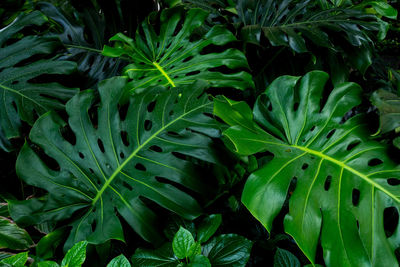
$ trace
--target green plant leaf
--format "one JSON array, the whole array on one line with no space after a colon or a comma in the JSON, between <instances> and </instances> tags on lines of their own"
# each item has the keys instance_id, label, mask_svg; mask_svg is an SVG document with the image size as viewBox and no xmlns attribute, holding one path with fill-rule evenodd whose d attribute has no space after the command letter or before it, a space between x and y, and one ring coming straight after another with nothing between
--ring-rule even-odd
<instances>
[{"instance_id":1,"label":"green plant leaf","mask_svg":"<svg viewBox=\"0 0 400 267\"><path fill-rule=\"evenodd\" d=\"M371 6L378 14L391 19L396 19L398 14L397 10L390 5L384 1L373 1L367 0L369 1L363 1L357 5L355 6L358 8L364 8L368 6Z\"/></svg>"},{"instance_id":2,"label":"green plant leaf","mask_svg":"<svg viewBox=\"0 0 400 267\"><path fill-rule=\"evenodd\" d=\"M0 148L7 150L11 149L8 139L20 137L21 120L31 124L35 122L36 114L40 115L52 109L64 109L64 102L72 97L77 91L77 89L66 87L54 82L33 81L42 75L71 74L76 68L76 63L68 61L59 61L48 59L43 59L34 61L30 58L39 55L43 57L52 53L61 45L57 38L35 36L29 35L13 43L9 44L7 42L23 29L28 26L34 25L39 26L47 22L47 18L41 13L37 11L27 14L22 14L15 19L12 23L0 31L0 90L1 94L0 117Z\"/></svg>"},{"instance_id":3,"label":"green plant leaf","mask_svg":"<svg viewBox=\"0 0 400 267\"><path fill-rule=\"evenodd\" d=\"M131 265L128 260L125 256L121 254L110 261L110 263L106 266L109 267L131 267Z\"/></svg>"},{"instance_id":4,"label":"green plant leaf","mask_svg":"<svg viewBox=\"0 0 400 267\"><path fill-rule=\"evenodd\" d=\"M189 264L186 265L189 267L211 267L211 264L207 257L206 257L202 255L196 255L193 259Z\"/></svg>"},{"instance_id":5,"label":"green plant leaf","mask_svg":"<svg viewBox=\"0 0 400 267\"><path fill-rule=\"evenodd\" d=\"M44 262L39 262L37 266L40 267L59 267L59 264L57 262L51 261L42 261Z\"/></svg>"},{"instance_id":6,"label":"green plant leaf","mask_svg":"<svg viewBox=\"0 0 400 267\"><path fill-rule=\"evenodd\" d=\"M391 131L395 129L400 126L400 97L383 89L379 89L372 94L371 99L372 104L378 108L380 115L380 122L379 133L383 134Z\"/></svg>"},{"instance_id":7,"label":"green plant leaf","mask_svg":"<svg viewBox=\"0 0 400 267\"><path fill-rule=\"evenodd\" d=\"M393 145L397 147L399 150L400 148L400 137L396 137L393 141Z\"/></svg>"},{"instance_id":8,"label":"green plant leaf","mask_svg":"<svg viewBox=\"0 0 400 267\"><path fill-rule=\"evenodd\" d=\"M132 257L132 263L134 267L151 267L155 266L176 267L180 262L177 257L173 254L173 250L171 244L167 243L160 248L154 251L141 249L137 249Z\"/></svg>"},{"instance_id":9,"label":"green plant leaf","mask_svg":"<svg viewBox=\"0 0 400 267\"><path fill-rule=\"evenodd\" d=\"M195 243L194 239L191 233L187 230L182 227L180 227L180 228L176 234L175 235L172 244L173 251L176 257L180 259L187 259L190 255L191 257L191 249L194 244L196 248L197 247Z\"/></svg>"},{"instance_id":10,"label":"green plant leaf","mask_svg":"<svg viewBox=\"0 0 400 267\"><path fill-rule=\"evenodd\" d=\"M85 241L81 241L77 243L67 252L67 253L61 263L61 267L80 267L84 262L86 258L86 248L89 242Z\"/></svg>"},{"instance_id":11,"label":"green plant leaf","mask_svg":"<svg viewBox=\"0 0 400 267\"><path fill-rule=\"evenodd\" d=\"M28 252L23 252L6 258L0 261L0 264L7 264L13 267L23 267L27 261L28 259Z\"/></svg>"},{"instance_id":12,"label":"green plant leaf","mask_svg":"<svg viewBox=\"0 0 400 267\"><path fill-rule=\"evenodd\" d=\"M190 231L194 238L196 238L196 232L195 225L192 221L183 219L182 217L175 215L171 215L167 220L166 225L163 231L168 240L172 241L175 235L178 231L181 226L189 231Z\"/></svg>"},{"instance_id":13,"label":"green plant leaf","mask_svg":"<svg viewBox=\"0 0 400 267\"><path fill-rule=\"evenodd\" d=\"M208 240L217 230L221 224L222 222L222 218L221 214L213 214L205 217L201 222L198 227L197 236L197 240L201 243L208 241Z\"/></svg>"},{"instance_id":14,"label":"green plant leaf","mask_svg":"<svg viewBox=\"0 0 400 267\"><path fill-rule=\"evenodd\" d=\"M370 140L362 116L355 116L345 121L344 116L347 112L361 102L361 88L353 83L345 83L333 89L327 100L321 103L321 99L328 76L325 72L313 71L302 77L283 76L275 80L257 100L253 112L255 121L261 126L254 132L240 125L235 125L224 132L228 143L240 154L246 155L267 151L273 154L274 158L250 176L245 186L241 200L254 216L270 231L273 221L281 210L289 194L289 211L284 220L285 231L292 236L309 260L314 263L318 243L320 239L325 261L328 266L356 266L377 264L391 266L398 264L394 252L400 239L398 232L385 232L383 218L385 210L399 213L400 192L396 185L400 175L400 169L388 156L385 145Z\"/></svg>"},{"instance_id":15,"label":"green plant leaf","mask_svg":"<svg viewBox=\"0 0 400 267\"><path fill-rule=\"evenodd\" d=\"M244 267L249 259L252 246L253 242L241 236L234 234L225 234L216 237L212 239L208 243L203 246L203 255L207 257L213 267L216 266Z\"/></svg>"},{"instance_id":16,"label":"green plant leaf","mask_svg":"<svg viewBox=\"0 0 400 267\"><path fill-rule=\"evenodd\" d=\"M133 79L129 87L131 92L155 85L161 85L173 87L184 84L190 84L197 80L202 79L208 81L212 87L230 87L243 90L253 86L251 75L243 71L237 71L238 68L248 68L247 61L243 53L235 49L228 49L219 53L201 53L210 45L221 46L236 40L232 33L220 25L213 26L205 35L196 36L196 29L201 26L208 15L208 13L200 9L191 9L187 12L179 7L162 11L160 15L160 25L159 35L152 24L151 17L144 21L134 40L120 33L109 40L116 42L115 47L104 46L103 54L112 57L119 57L126 54L133 63L124 68L124 73ZM226 74L221 72L216 68L227 67L230 71Z\"/></svg>"},{"instance_id":17,"label":"green plant leaf","mask_svg":"<svg viewBox=\"0 0 400 267\"><path fill-rule=\"evenodd\" d=\"M290 252L284 249L278 248L274 256L274 267L301 267L301 265L297 257Z\"/></svg>"},{"instance_id":18,"label":"green plant leaf","mask_svg":"<svg viewBox=\"0 0 400 267\"><path fill-rule=\"evenodd\" d=\"M0 217L0 249L6 248L16 250L21 250L29 248L33 243L32 239L27 232L23 229L19 227L14 223L4 217Z\"/></svg>"},{"instance_id":19,"label":"green plant leaf","mask_svg":"<svg viewBox=\"0 0 400 267\"><path fill-rule=\"evenodd\" d=\"M67 233L65 228L60 228L48 234L41 238L36 247L36 256L40 257L42 259L48 259L52 258L57 247L61 244L62 240L66 237L68 233Z\"/></svg>"},{"instance_id":20,"label":"green plant leaf","mask_svg":"<svg viewBox=\"0 0 400 267\"><path fill-rule=\"evenodd\" d=\"M45 221L57 221L71 219L72 230L66 244L66 249L81 240L87 240L91 243L99 244L111 239L124 240L119 216L123 217L134 230L146 240L154 242L161 242L161 236L157 231L157 216L145 203L142 198L150 200L188 219L193 219L201 214L201 208L194 198L169 182L176 183L201 194L210 191L201 180L201 166L194 163L218 163L218 159L212 146L212 137L219 137L218 123L210 115L214 105L203 92L207 85L202 82L170 91L157 87L130 98L130 102L121 107L118 102L125 93L126 78L116 77L99 83L99 91L101 100L100 107L93 106L94 92L87 90L75 96L67 105L69 124L65 124L50 113L43 116L36 122L30 134L30 140L43 150L47 156L56 161L48 167L26 143L17 160L17 173L28 184L45 189L50 193L42 198L36 198L25 201L9 201L11 216L15 221L24 225L36 224ZM71 218L73 212L81 213ZM93 110L89 117L88 110Z\"/></svg>"}]
</instances>

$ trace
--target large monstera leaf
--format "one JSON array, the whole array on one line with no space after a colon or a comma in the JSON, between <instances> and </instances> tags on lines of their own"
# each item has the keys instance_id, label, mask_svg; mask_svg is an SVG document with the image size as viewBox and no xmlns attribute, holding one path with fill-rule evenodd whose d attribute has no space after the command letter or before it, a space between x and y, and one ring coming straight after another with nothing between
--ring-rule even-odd
<instances>
[{"instance_id":1,"label":"large monstera leaf","mask_svg":"<svg viewBox=\"0 0 400 267\"><path fill-rule=\"evenodd\" d=\"M173 87L183 84L189 84L196 80L201 79L208 81L214 87L230 87L242 90L253 86L251 75L240 69L249 68L244 54L236 49L230 48L220 52L206 52L205 49L214 46L222 46L236 40L233 34L221 25L213 26L206 34L196 31L204 22L209 14L201 9L192 9L188 11L178 8L161 11L159 22L160 28L158 32L151 23L151 17L145 20L136 33L135 40L120 33L109 39L116 42L114 47L104 46L103 54L113 57L127 56L134 62L126 67L123 71L133 80L130 91L142 89L152 85L161 85ZM228 70L219 70L218 67L226 67Z\"/></svg>"},{"instance_id":2,"label":"large monstera leaf","mask_svg":"<svg viewBox=\"0 0 400 267\"><path fill-rule=\"evenodd\" d=\"M92 243L102 243L109 239L124 239L119 217L123 218L134 230L146 240L156 242L161 239L157 231L156 215L147 205L149 200L188 219L192 219L201 214L201 208L195 199L189 195L187 191L204 193L205 189L199 165L192 160L214 163L218 161L211 148L212 140L210 136L217 137L219 133L216 122L208 114L212 113L212 103L203 92L206 85L202 82L172 91L166 91L159 88L154 88L130 98L129 103L120 106L119 101L125 93L127 78L118 77L103 81L99 85L101 102L96 114L98 122L88 114L95 98L93 91L87 90L73 97L67 104L70 132L66 131L67 125L49 112L38 119L30 133L30 140L44 151L46 155L56 161L58 166L46 164L28 144L24 146L17 160L17 173L27 184L48 190L46 197L17 202L11 200L10 209L12 218L21 225L35 224L47 221L57 221L69 219L72 230L66 245L68 247L80 240L87 240Z\"/></svg>"},{"instance_id":3,"label":"large monstera leaf","mask_svg":"<svg viewBox=\"0 0 400 267\"><path fill-rule=\"evenodd\" d=\"M257 100L252 114L248 106L228 100L218 100L215 105L216 114L233 126L223 133L227 139L227 144L240 154L246 155L268 151L274 154L273 159L249 176L243 192L242 201L254 216L270 231L274 220L281 211L288 196L289 210L284 219L285 231L291 235L311 262L315 263L316 251L320 240L325 261L328 266L394 266L398 265L394 252L400 243L398 221L392 221L396 230L384 229L384 214L398 213L400 198L400 190L398 186L400 177L400 168L392 162L383 144L369 140L368 133L363 125L363 118L358 115L345 121L344 116L349 110L360 103L361 90L359 86L353 83L345 83L333 89L325 103L321 102L328 76L325 72L313 71L302 77L283 76L275 80Z\"/></svg>"},{"instance_id":4,"label":"large monstera leaf","mask_svg":"<svg viewBox=\"0 0 400 267\"><path fill-rule=\"evenodd\" d=\"M0 147L6 151L12 148L8 140L20 136L21 120L33 125L35 118L35 114L41 115L51 109L63 109L65 101L71 98L78 90L66 87L54 82L42 83L34 82L34 79L45 74L69 74L75 70L77 64L67 61L57 61L49 59L44 59L36 61L30 59L35 56L41 55L43 57L52 53L60 46L60 42L54 38L44 37L29 35L13 43L9 44L10 40L23 29L28 26L36 25L37 26L43 25L48 19L41 13L36 11L29 14L23 14L19 16L9 25L0 31L0 90L1 96L0 115Z\"/></svg>"}]
</instances>

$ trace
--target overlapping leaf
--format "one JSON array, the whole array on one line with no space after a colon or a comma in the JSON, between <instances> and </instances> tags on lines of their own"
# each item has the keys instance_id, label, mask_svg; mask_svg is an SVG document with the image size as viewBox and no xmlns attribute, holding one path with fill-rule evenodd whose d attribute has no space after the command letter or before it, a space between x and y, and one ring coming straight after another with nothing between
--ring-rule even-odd
<instances>
[{"instance_id":1,"label":"overlapping leaf","mask_svg":"<svg viewBox=\"0 0 400 267\"><path fill-rule=\"evenodd\" d=\"M212 113L212 103L203 92L205 84L201 82L171 91L165 91L160 88L150 88L144 93L131 97L128 104L120 107L119 102L125 91L127 78L117 77L99 83L101 103L97 111L98 122L87 114L94 100L94 91L84 91L68 102L69 126L72 131L68 135L62 134L60 129L67 126L50 113L44 115L38 119L30 133L30 140L43 149L45 153L56 161L58 166L52 169L46 165L28 144L24 146L17 160L17 174L28 184L45 189L50 193L46 197L19 202L10 200L11 215L20 225L35 224L46 221L57 221L70 219L72 230L66 245L69 248L73 243L85 239L92 243L102 243L109 239L124 239L120 216L145 240L159 242L156 214L147 206L149 200L188 219L193 219L201 213L201 209L196 200L181 188L181 185L191 191L204 193L205 189L199 166L189 161L187 157L213 163L218 162L211 146L212 140L209 136L218 137L217 123L207 113Z\"/></svg>"},{"instance_id":2,"label":"overlapping leaf","mask_svg":"<svg viewBox=\"0 0 400 267\"><path fill-rule=\"evenodd\" d=\"M398 186L400 177L400 168L389 158L385 145L369 140L369 134L363 125L363 118L359 116L344 120L345 113L361 102L361 88L353 83L345 83L333 89L326 102L321 102L328 74L316 71L309 73L302 78L287 76L277 78L257 100L253 112L255 123L247 119L251 114L249 110L225 101L220 100L216 105L216 113L233 126L224 132L230 146L240 154L248 155L263 151L268 151L274 154L274 158L251 175L245 186L242 201L254 216L269 230L289 195L289 211L284 220L285 231L293 237L307 257L314 263L319 240L322 246L325 261L328 266L394 266L398 265L394 252L400 243L399 228L398 222L392 222L395 227L391 230L384 227L384 214L398 213L400 198L400 190ZM226 107L231 106L234 112L219 112L219 105Z\"/></svg>"},{"instance_id":3,"label":"overlapping leaf","mask_svg":"<svg viewBox=\"0 0 400 267\"><path fill-rule=\"evenodd\" d=\"M76 64L68 61L59 61L42 59L37 61L29 62L31 57L39 55L43 57L51 53L58 48L60 44L58 40L54 38L35 36L27 36L13 43L8 44L16 34L26 27L32 25L42 25L48 20L41 12L33 12L29 14L22 14L9 25L0 31L0 91L1 95L0 116L0 148L7 150L12 149L8 140L20 136L21 121L25 121L30 124L34 123L36 114L40 115L51 109L60 109L64 108L64 101L68 100L75 94L77 90L73 88L69 88L53 82L45 83L34 83L33 80L38 77L47 74L68 74L74 71Z\"/></svg>"},{"instance_id":4,"label":"overlapping leaf","mask_svg":"<svg viewBox=\"0 0 400 267\"><path fill-rule=\"evenodd\" d=\"M191 9L187 12L182 9L176 8L162 11L159 18L160 29L156 30L150 17L143 22L134 39L128 37L120 33L109 40L117 42L114 47L104 47L103 54L113 57L128 56L133 62L124 69L125 73L132 79L131 91L143 89L148 86L160 84L166 86L174 87L183 84L189 84L196 80L201 79L208 81L214 87L230 87L243 90L253 86L251 75L241 69L249 68L245 57L239 50L229 48L222 52L205 52L204 50L212 46L222 46L236 40L233 34L221 25L213 26L208 33L196 35L196 31L204 22L209 14L201 9ZM219 70L218 67L225 67L229 70Z\"/></svg>"}]
</instances>

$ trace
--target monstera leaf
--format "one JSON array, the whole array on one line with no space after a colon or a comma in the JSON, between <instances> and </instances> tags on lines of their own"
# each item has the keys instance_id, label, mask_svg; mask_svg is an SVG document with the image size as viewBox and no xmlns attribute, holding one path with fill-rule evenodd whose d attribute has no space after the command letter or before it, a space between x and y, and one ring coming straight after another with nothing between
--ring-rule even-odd
<instances>
[{"instance_id":1,"label":"monstera leaf","mask_svg":"<svg viewBox=\"0 0 400 267\"><path fill-rule=\"evenodd\" d=\"M248 109L236 103L219 99L215 105L215 113L233 126L224 132L228 144L239 154L247 155L267 151L273 153L273 159L249 176L243 192L242 201L254 216L270 231L274 220L283 207L288 196L289 210L284 219L285 231L293 237L309 260L314 264L319 239L322 246L325 261L328 266L394 266L398 265L394 252L400 243L398 221L392 221L394 228L387 228L384 224L384 216L391 213L398 214L400 195L399 183L400 169L389 157L383 144L368 139L369 135L363 125L363 118L359 116L344 120L345 113L361 102L361 88L353 83L345 83L333 89L326 101L321 101L328 76L325 72L313 71L302 77L283 76L275 80L257 100L253 112L255 122L249 123L248 118L252 115ZM226 112L230 106L233 112Z\"/></svg>"},{"instance_id":2,"label":"monstera leaf","mask_svg":"<svg viewBox=\"0 0 400 267\"><path fill-rule=\"evenodd\" d=\"M115 47L104 46L103 54L112 57L128 56L133 62L124 69L124 73L134 80L130 86L131 91L142 89L148 86L160 84L166 86L174 87L183 84L189 84L196 80L201 79L208 81L214 87L231 87L243 90L253 86L251 75L246 72L237 70L248 67L245 55L238 50L230 48L218 53L205 52L206 48L213 46L222 46L231 42L235 41L235 36L221 25L214 26L204 35L195 32L203 23L207 17L208 13L200 9L190 9L184 18L184 9L176 8L162 11L160 15L160 23L159 35L151 23L151 17L143 22L134 39L128 37L120 33L109 39L116 42ZM220 66L226 69L219 70Z\"/></svg>"},{"instance_id":3,"label":"monstera leaf","mask_svg":"<svg viewBox=\"0 0 400 267\"><path fill-rule=\"evenodd\" d=\"M102 243L109 239L125 240L119 217L123 218L134 230L146 240L156 242L161 239L157 229L157 216L147 205L155 203L180 215L187 219L193 219L202 213L198 202L187 192L205 193L206 189L204 185L199 165L193 161L217 163L217 159L211 147L212 141L211 137L218 137L217 125L211 115L213 104L203 92L206 85L202 82L172 91L165 91L160 88L154 88L130 98L130 102L119 106L119 100L125 93L127 78L115 77L98 84L101 101L99 109L89 116L95 94L92 90L82 92L67 103L69 121L67 125L51 113L47 113L38 119L30 133L30 140L43 150L46 155L56 161L48 166L28 144L23 147L17 160L17 174L28 184L47 190L49 194L41 198L20 201L10 201L10 212L13 219L21 225L36 224L47 221L57 221L70 219L71 232L65 248L80 240L87 240L92 243Z\"/></svg>"},{"instance_id":4,"label":"monstera leaf","mask_svg":"<svg viewBox=\"0 0 400 267\"><path fill-rule=\"evenodd\" d=\"M76 89L66 87L53 82L45 83L34 82L33 80L38 77L47 74L68 74L74 71L76 64L68 61L59 61L42 59L38 61L29 62L30 58L38 55L45 56L50 54L57 49L60 45L59 41L54 38L35 36L27 36L13 43L7 45L10 40L25 27L33 25L42 25L48 20L41 12L33 12L29 14L23 14L18 17L9 25L0 31L0 90L1 96L0 115L0 147L5 150L12 149L8 140L19 136L20 134L21 120L33 125L35 118L35 113L40 115L51 109L64 109L64 101L69 99L76 93Z\"/></svg>"}]
</instances>

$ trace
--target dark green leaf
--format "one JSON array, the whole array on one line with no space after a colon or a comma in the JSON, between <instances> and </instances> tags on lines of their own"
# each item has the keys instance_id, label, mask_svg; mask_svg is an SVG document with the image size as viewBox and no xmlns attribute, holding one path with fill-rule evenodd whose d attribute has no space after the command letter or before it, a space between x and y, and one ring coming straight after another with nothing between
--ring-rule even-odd
<instances>
[{"instance_id":1,"label":"dark green leaf","mask_svg":"<svg viewBox=\"0 0 400 267\"><path fill-rule=\"evenodd\" d=\"M61 243L63 239L67 236L67 233L65 228L60 228L52 232L41 238L36 247L36 255L41 258L44 259L49 259L53 257L56 249Z\"/></svg>"},{"instance_id":2,"label":"dark green leaf","mask_svg":"<svg viewBox=\"0 0 400 267\"><path fill-rule=\"evenodd\" d=\"M81 266L84 262L86 258L86 248L89 242L85 241L81 241L81 242L76 243L67 253L61 263L61 267L81 267Z\"/></svg>"},{"instance_id":3,"label":"dark green leaf","mask_svg":"<svg viewBox=\"0 0 400 267\"><path fill-rule=\"evenodd\" d=\"M134 267L151 267L156 266L171 267L175 267L179 264L179 260L174 256L171 244L169 243L154 251L139 249L137 249L132 257L132 263Z\"/></svg>"},{"instance_id":4,"label":"dark green leaf","mask_svg":"<svg viewBox=\"0 0 400 267\"><path fill-rule=\"evenodd\" d=\"M0 147L6 150L10 149L7 139L15 138L20 136L21 120L33 125L36 118L36 114L40 115L51 109L64 109L64 101L71 98L78 90L66 87L56 83L35 82L34 79L42 75L55 74L69 74L75 70L76 64L69 61L58 61L45 59L34 61L29 64L25 63L33 56L41 55L42 56L48 55L55 51L60 45L59 41L55 38L35 36L27 36L8 46L6 42L22 29L31 25L43 25L48 19L41 13L36 11L28 14L22 14L12 23L0 31L0 90L2 97L0 108ZM22 62L26 64L20 65Z\"/></svg>"},{"instance_id":5,"label":"dark green leaf","mask_svg":"<svg viewBox=\"0 0 400 267\"><path fill-rule=\"evenodd\" d=\"M172 241L175 234L177 233L181 226L189 231L190 231L194 238L196 238L196 231L194 223L192 221L183 219L182 217L175 215L173 215L168 218L164 231L165 236L170 240Z\"/></svg>"},{"instance_id":6,"label":"dark green leaf","mask_svg":"<svg viewBox=\"0 0 400 267\"><path fill-rule=\"evenodd\" d=\"M193 250L195 251L191 251L193 245L195 245L194 248L197 248L193 237L191 233L187 230L182 227L181 226L179 230L175 235L172 244L173 251L176 257L180 259L186 259L190 256L192 256L192 252L195 252L196 249Z\"/></svg>"},{"instance_id":7,"label":"dark green leaf","mask_svg":"<svg viewBox=\"0 0 400 267\"><path fill-rule=\"evenodd\" d=\"M74 97L67 105L67 109L71 131L63 136L60 131L70 128L50 113L43 116L36 122L30 134L30 139L44 150L46 154L57 162L59 169L50 169L26 143L17 160L17 173L27 183L47 190L49 194L43 198L24 201L10 201L10 209L12 218L23 225L35 224L45 221L58 221L71 218L72 229L66 247L70 247L79 240L87 240L91 243L99 244L111 239L124 240L119 216L123 217L133 229L148 241L158 242L162 239L157 231L157 217L141 198L147 198L187 219L193 219L201 214L201 209L196 200L185 192L167 182L172 181L196 192L205 193L207 189L201 181L200 167L188 160L192 158L205 162L215 163L219 162L211 146L213 140L208 136L219 137L218 123L205 113L212 114L213 104L203 92L205 84L201 82L171 91L166 91L161 88L150 88L144 93L131 97L125 114L118 102L125 93L126 78L116 77L99 83L99 90L101 101L100 108L90 116L98 115L98 121L92 121L88 113L94 100L94 91L87 90ZM70 218L75 211L81 212L78 216Z\"/></svg>"},{"instance_id":8,"label":"dark green leaf","mask_svg":"<svg viewBox=\"0 0 400 267\"><path fill-rule=\"evenodd\" d=\"M201 243L208 241L208 240L217 230L221 224L222 222L222 218L221 214L214 214L210 215L207 215L201 222L198 227L197 236L197 240Z\"/></svg>"},{"instance_id":9,"label":"dark green leaf","mask_svg":"<svg viewBox=\"0 0 400 267\"><path fill-rule=\"evenodd\" d=\"M371 99L372 104L378 108L380 115L380 125L379 132L383 134L391 131L395 129L400 126L400 98L396 95L385 90L380 89L376 91L372 94Z\"/></svg>"},{"instance_id":10,"label":"dark green leaf","mask_svg":"<svg viewBox=\"0 0 400 267\"><path fill-rule=\"evenodd\" d=\"M0 249L6 248L16 250L21 250L29 248L33 243L32 239L27 232L23 229L19 227L14 223L4 217L0 217Z\"/></svg>"},{"instance_id":11,"label":"dark green leaf","mask_svg":"<svg viewBox=\"0 0 400 267\"><path fill-rule=\"evenodd\" d=\"M252 246L252 242L244 237L234 234L224 234L214 238L203 247L203 254L208 258L210 262L213 267L223 266L230 267L244 267L249 259Z\"/></svg>"},{"instance_id":12,"label":"dark green leaf","mask_svg":"<svg viewBox=\"0 0 400 267\"><path fill-rule=\"evenodd\" d=\"M380 264L391 266L398 264L394 252L400 239L398 232L386 237L383 222L384 210L390 208L398 211L400 199L400 190L395 185L400 177L400 167L390 160L385 145L369 140L369 134L364 125L362 116L355 116L344 122L343 118L346 113L361 102L361 88L353 83L345 83L333 89L325 104L321 105L321 99L328 76L325 72L314 71L309 73L302 78L289 76L277 78L258 99L254 109L254 120L263 127L253 131L238 125L233 126L224 133L229 143L238 153L246 155L267 151L274 153L274 158L250 176L245 186L242 196L242 201L250 211L267 229L271 230L273 220L279 214L289 194L289 211L284 220L285 231L291 235L313 264L320 239L326 264L330 266L355 266Z\"/></svg>"},{"instance_id":13,"label":"dark green leaf","mask_svg":"<svg viewBox=\"0 0 400 267\"><path fill-rule=\"evenodd\" d=\"M223 52L217 53L200 53L206 48L212 45L219 46L235 41L235 36L221 25L214 26L204 35L196 37L195 30L202 25L208 14L204 11L199 9L191 9L187 12L182 9L171 9L160 12L160 25L159 36L148 18L143 23L141 29L145 35L137 33L134 40L120 33L109 40L116 42L115 47L104 46L103 54L112 57L119 57L126 54L133 63L127 66L124 71L133 81L129 87L131 92L153 85L161 85L173 87L184 84L190 84L197 80L202 79L208 81L212 87L230 87L243 90L253 86L251 75L243 71L237 72L237 68L248 68L247 61L243 53L235 49L227 49ZM223 66L231 70L228 74L222 73L216 69Z\"/></svg>"},{"instance_id":14,"label":"dark green leaf","mask_svg":"<svg viewBox=\"0 0 400 267\"><path fill-rule=\"evenodd\" d=\"M209 262L208 258L202 255L196 255L193 260L188 264L186 265L189 267L211 267L210 260Z\"/></svg>"},{"instance_id":15,"label":"dark green leaf","mask_svg":"<svg viewBox=\"0 0 400 267\"><path fill-rule=\"evenodd\" d=\"M284 249L278 248L274 256L274 267L301 267L301 265L297 257L290 252Z\"/></svg>"}]
</instances>

